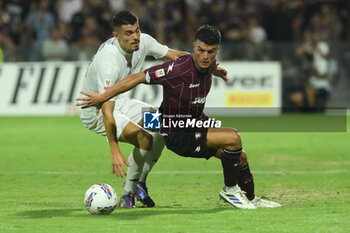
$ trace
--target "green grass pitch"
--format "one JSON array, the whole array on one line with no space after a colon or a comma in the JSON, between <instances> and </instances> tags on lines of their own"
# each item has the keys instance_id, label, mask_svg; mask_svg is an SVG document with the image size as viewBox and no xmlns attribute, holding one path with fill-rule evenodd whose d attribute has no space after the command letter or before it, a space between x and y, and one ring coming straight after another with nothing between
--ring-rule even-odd
<instances>
[{"instance_id":1,"label":"green grass pitch","mask_svg":"<svg viewBox=\"0 0 350 233\"><path fill-rule=\"evenodd\" d=\"M156 209L138 208L130 210L117 209L109 216L95 216L88 213L83 204L84 193L92 184L101 182L111 184L121 197L123 180L115 177L111 172L109 146L104 138L87 130L80 124L79 117L0 117L0 232L62 232L66 233L77 232L229 232L350 232L350 131L348 126L347 132L293 133L271 132L242 132L243 142L255 178L256 194L281 203L284 207L275 209L240 210L232 208L218 199L218 195L223 185L220 160L213 158L208 161L197 159L183 158L165 149L148 180L150 194L157 204ZM225 117L225 125L235 127L235 121ZM132 148L123 144L122 150L127 157Z\"/></svg>"}]
</instances>

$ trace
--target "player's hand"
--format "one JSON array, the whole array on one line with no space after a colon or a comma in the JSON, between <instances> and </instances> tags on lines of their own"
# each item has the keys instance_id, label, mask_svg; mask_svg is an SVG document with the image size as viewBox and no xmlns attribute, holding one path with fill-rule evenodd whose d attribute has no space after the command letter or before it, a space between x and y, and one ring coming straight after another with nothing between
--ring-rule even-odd
<instances>
[{"instance_id":1,"label":"player's hand","mask_svg":"<svg viewBox=\"0 0 350 233\"><path fill-rule=\"evenodd\" d=\"M102 95L103 94L95 93L89 93L81 91L80 93L88 97L83 98L77 98L76 101L83 101L81 102L76 104L76 106L82 106L82 108L86 108L93 107L93 106L97 108L96 113L98 113L102 106L105 101Z\"/></svg>"},{"instance_id":2,"label":"player's hand","mask_svg":"<svg viewBox=\"0 0 350 233\"><path fill-rule=\"evenodd\" d=\"M111 162L112 164L112 172L116 174L117 178L118 177L120 176L122 178L127 175L126 170L124 164L129 167L130 167L130 165L125 157L122 153L118 153L116 154L112 154Z\"/></svg>"},{"instance_id":3,"label":"player's hand","mask_svg":"<svg viewBox=\"0 0 350 233\"><path fill-rule=\"evenodd\" d=\"M213 75L217 76L221 78L225 81L228 81L227 72L227 70L219 66L219 63L216 63L216 68L213 72Z\"/></svg>"}]
</instances>

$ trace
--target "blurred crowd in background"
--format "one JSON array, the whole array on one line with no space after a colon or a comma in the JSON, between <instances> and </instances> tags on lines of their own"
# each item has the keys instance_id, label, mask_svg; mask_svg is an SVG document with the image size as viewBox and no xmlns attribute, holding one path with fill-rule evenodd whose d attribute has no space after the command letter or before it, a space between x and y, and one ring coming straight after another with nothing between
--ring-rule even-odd
<instances>
[{"instance_id":1,"label":"blurred crowd in background","mask_svg":"<svg viewBox=\"0 0 350 233\"><path fill-rule=\"evenodd\" d=\"M89 60L102 42L111 37L113 15L121 10L130 10L139 17L142 32L148 33L161 42L172 48L191 51L193 38L196 29L203 24L216 25L222 32L223 42L219 60L264 61L279 60L283 65L284 105L299 106L312 105L316 106L325 104L332 89L343 76L346 80L350 73L350 1L345 0L205 0L58 0L0 0L0 61L40 61Z\"/></svg>"}]
</instances>

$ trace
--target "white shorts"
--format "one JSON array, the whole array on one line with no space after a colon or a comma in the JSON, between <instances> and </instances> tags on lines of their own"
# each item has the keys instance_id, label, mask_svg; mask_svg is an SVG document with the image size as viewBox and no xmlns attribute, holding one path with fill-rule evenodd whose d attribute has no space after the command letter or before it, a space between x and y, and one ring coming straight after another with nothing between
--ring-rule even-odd
<instances>
[{"instance_id":1,"label":"white shorts","mask_svg":"<svg viewBox=\"0 0 350 233\"><path fill-rule=\"evenodd\" d=\"M130 122L134 123L136 126L143 118L143 112L144 110L152 108L152 106L141 101L133 99L127 97L126 100L121 108L117 109L116 107L114 110L114 117L116 122L117 128L117 138L119 139L120 136L127 124Z\"/></svg>"},{"instance_id":2,"label":"white shorts","mask_svg":"<svg viewBox=\"0 0 350 233\"><path fill-rule=\"evenodd\" d=\"M134 123L136 126L142 120L143 116L143 110L152 108L152 106L141 101L140 101L127 97L116 101L114 111L114 118L116 122L117 130L116 135L118 140L127 124L130 122ZM80 116L82 122L85 127L101 135L106 136L105 129L103 121L102 113L101 112L97 115L90 114L95 113L95 108L91 108L92 111L87 115L84 110L81 111Z\"/></svg>"},{"instance_id":3,"label":"white shorts","mask_svg":"<svg viewBox=\"0 0 350 233\"><path fill-rule=\"evenodd\" d=\"M317 89L324 89L328 91L332 90L331 89L331 86L329 80L326 78L318 78L314 76L312 76L309 81L310 86Z\"/></svg>"}]
</instances>

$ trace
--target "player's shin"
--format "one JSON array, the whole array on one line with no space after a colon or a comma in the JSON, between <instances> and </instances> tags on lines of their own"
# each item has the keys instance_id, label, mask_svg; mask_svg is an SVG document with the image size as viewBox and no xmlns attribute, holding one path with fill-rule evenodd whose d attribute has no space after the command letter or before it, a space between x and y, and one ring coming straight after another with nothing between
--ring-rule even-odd
<instances>
[{"instance_id":1,"label":"player's shin","mask_svg":"<svg viewBox=\"0 0 350 233\"><path fill-rule=\"evenodd\" d=\"M145 159L150 152L139 148L135 147L133 151L131 153L128 160L130 167L128 168L126 180L124 190L125 190L124 194L132 193L136 193L137 184L140 178L142 170L144 165Z\"/></svg>"},{"instance_id":2,"label":"player's shin","mask_svg":"<svg viewBox=\"0 0 350 233\"><path fill-rule=\"evenodd\" d=\"M240 173L238 179L238 184L241 189L246 192L246 195L249 200L253 200L255 196L254 191L254 181L253 176L250 170L249 165L250 164L246 164L246 165L240 168Z\"/></svg>"},{"instance_id":3,"label":"player's shin","mask_svg":"<svg viewBox=\"0 0 350 233\"><path fill-rule=\"evenodd\" d=\"M154 207L155 205L154 201L152 199L149 195L148 193L148 189L146 185L146 180L149 173L159 158L163 149L165 145L163 137L158 133L153 133L152 136L153 136L153 140L152 151L150 151L145 159L145 163L141 174L140 179L137 185L136 198L145 206L150 207Z\"/></svg>"},{"instance_id":4,"label":"player's shin","mask_svg":"<svg viewBox=\"0 0 350 233\"><path fill-rule=\"evenodd\" d=\"M139 181L145 183L146 183L146 180L149 173L155 164L158 160L160 156L165 145L164 139L157 131L156 133L152 133L153 139L153 144L152 146L153 150L151 151L150 152L145 159L145 161L141 175Z\"/></svg>"},{"instance_id":5,"label":"player's shin","mask_svg":"<svg viewBox=\"0 0 350 233\"><path fill-rule=\"evenodd\" d=\"M250 203L246 196L244 191L242 191L238 185L238 180L240 172L240 167L241 155L242 149L230 151L230 150L223 149L221 154L221 158L224 174L225 186L219 195L221 199L228 203L237 208L248 209L255 209L257 208L254 204Z\"/></svg>"},{"instance_id":6,"label":"player's shin","mask_svg":"<svg viewBox=\"0 0 350 233\"><path fill-rule=\"evenodd\" d=\"M223 169L225 186L230 187L234 186L238 184L238 179L240 171L240 163L241 159L240 157L242 150L242 149L235 150L231 150L223 149L221 155L221 161Z\"/></svg>"}]
</instances>

